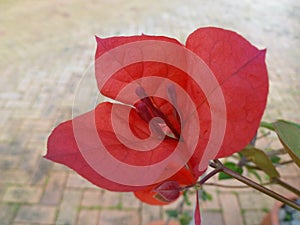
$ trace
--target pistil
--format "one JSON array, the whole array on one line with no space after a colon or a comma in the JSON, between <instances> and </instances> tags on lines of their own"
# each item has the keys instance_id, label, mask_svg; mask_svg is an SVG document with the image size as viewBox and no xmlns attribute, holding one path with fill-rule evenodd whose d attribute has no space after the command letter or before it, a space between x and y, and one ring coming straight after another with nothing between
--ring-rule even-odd
<instances>
[{"instance_id":1,"label":"pistil","mask_svg":"<svg viewBox=\"0 0 300 225\"><path fill-rule=\"evenodd\" d=\"M179 140L180 139L180 135L171 123L167 118L153 103L150 97L148 96L143 87L140 86L136 88L136 93L138 97L140 97L142 103L145 103L143 104L138 104L138 106L137 111L146 122L149 122L152 118L156 117L160 117L162 119L169 129L173 134L175 138L175 139ZM175 100L176 98L176 94L175 97L173 96ZM149 121L149 117L151 117L151 118Z\"/></svg>"}]
</instances>

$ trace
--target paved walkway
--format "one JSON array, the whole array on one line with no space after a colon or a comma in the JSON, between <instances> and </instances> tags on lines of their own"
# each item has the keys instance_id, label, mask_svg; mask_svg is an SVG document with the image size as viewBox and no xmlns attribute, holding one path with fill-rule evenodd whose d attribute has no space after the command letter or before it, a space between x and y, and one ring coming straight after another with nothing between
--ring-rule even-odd
<instances>
[{"instance_id":1,"label":"paved walkway","mask_svg":"<svg viewBox=\"0 0 300 225\"><path fill-rule=\"evenodd\" d=\"M198 27L211 25L220 26L238 31L260 48L268 48L267 62L269 69L271 85L268 107L265 116L266 120L280 117L300 122L299 112L300 94L300 49L300 2L295 0L267 1L251 0L238 1L232 0L201 1L193 0L181 1L177 0L171 1L160 0L144 1L107 0L95 1L63 1L13 0L0 2L0 127L0 224L27 225L31 224L108 225L143 225L150 220L162 217L166 208L152 207L140 203L130 194L113 193L96 188L65 167L51 163L40 157L45 153L47 136L54 125L71 117L72 102L79 81L93 59L95 44L93 35L106 36L122 34L126 35L143 33L168 35L184 41L188 34ZM204 225L214 224L223 225L258 225L260 220L273 204L273 199L248 189L235 190L207 187L214 197L212 202L202 204L205 219ZM288 182L300 185L299 172L295 167L281 168Z\"/></svg>"}]
</instances>

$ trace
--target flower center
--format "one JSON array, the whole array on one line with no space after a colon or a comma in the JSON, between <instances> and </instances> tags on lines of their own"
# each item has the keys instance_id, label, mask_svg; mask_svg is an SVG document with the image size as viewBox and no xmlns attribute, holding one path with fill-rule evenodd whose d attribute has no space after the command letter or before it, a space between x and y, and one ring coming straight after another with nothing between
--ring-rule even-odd
<instances>
[{"instance_id":1,"label":"flower center","mask_svg":"<svg viewBox=\"0 0 300 225\"><path fill-rule=\"evenodd\" d=\"M176 129L168 118L155 104L145 91L143 87L140 86L136 88L136 92L137 96L141 99L136 106L136 110L139 114L143 120L150 124L150 128L160 136L166 135L174 139L179 140L180 138L180 133ZM177 105L177 98L175 89L173 85L169 85L167 88L167 92L169 99L172 104L171 106L173 111L173 115L171 115L175 117L177 123L181 124L180 123L179 117L174 107L178 108Z\"/></svg>"}]
</instances>

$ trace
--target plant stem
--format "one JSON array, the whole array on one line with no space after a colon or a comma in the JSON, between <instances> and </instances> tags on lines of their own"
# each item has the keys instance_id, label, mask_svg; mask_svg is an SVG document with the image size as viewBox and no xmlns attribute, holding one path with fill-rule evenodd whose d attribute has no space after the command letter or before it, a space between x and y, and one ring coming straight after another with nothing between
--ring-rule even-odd
<instances>
[{"instance_id":1,"label":"plant stem","mask_svg":"<svg viewBox=\"0 0 300 225\"><path fill-rule=\"evenodd\" d=\"M298 196L300 196L300 191L287 183L283 181L278 178L272 178L272 182L274 182L274 183L279 185L294 193Z\"/></svg>"},{"instance_id":2,"label":"plant stem","mask_svg":"<svg viewBox=\"0 0 300 225\"><path fill-rule=\"evenodd\" d=\"M206 183L203 185L212 186L213 186L225 188L235 188L233 189L238 188L236 189L245 188L250 188L249 186L245 185L227 185L216 183L208 182L210 183ZM266 183L260 184L264 186L266 185L273 184L269 182L268 182Z\"/></svg>"},{"instance_id":3,"label":"plant stem","mask_svg":"<svg viewBox=\"0 0 300 225\"><path fill-rule=\"evenodd\" d=\"M226 167L217 159L213 161L216 163L211 163L210 165L215 168L217 168L222 167L221 171L230 176L251 187L263 193L292 207L300 211L300 205L296 204L296 203L273 191L268 189L253 181L233 171Z\"/></svg>"},{"instance_id":4,"label":"plant stem","mask_svg":"<svg viewBox=\"0 0 300 225\"><path fill-rule=\"evenodd\" d=\"M220 166L216 166L215 169L202 178L198 183L197 181L197 184L202 185L208 180L216 174L219 173L222 169L222 167ZM191 188L191 187L195 187L195 184L190 184L192 185L188 185L181 188L181 191L184 190Z\"/></svg>"}]
</instances>

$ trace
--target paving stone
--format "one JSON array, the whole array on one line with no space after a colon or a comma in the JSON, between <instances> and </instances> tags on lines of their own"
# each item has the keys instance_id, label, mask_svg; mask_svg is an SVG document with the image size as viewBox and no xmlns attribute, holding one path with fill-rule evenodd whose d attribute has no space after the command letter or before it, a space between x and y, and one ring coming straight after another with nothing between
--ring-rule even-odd
<instances>
[{"instance_id":1,"label":"paving stone","mask_svg":"<svg viewBox=\"0 0 300 225\"><path fill-rule=\"evenodd\" d=\"M3 201L6 202L10 202L29 203L38 203L41 197L43 191L41 187L27 187L21 186L23 187L8 187L3 197Z\"/></svg>"},{"instance_id":2,"label":"paving stone","mask_svg":"<svg viewBox=\"0 0 300 225\"><path fill-rule=\"evenodd\" d=\"M29 174L32 174L37 166L41 158L41 155L37 154L36 151L34 151L26 149L26 150L23 151L22 154L20 154L19 158L21 159L18 167L24 171L25 171Z\"/></svg>"},{"instance_id":3,"label":"paving stone","mask_svg":"<svg viewBox=\"0 0 300 225\"><path fill-rule=\"evenodd\" d=\"M53 165L54 164L40 156L37 166L34 171L31 179L31 183L34 184L42 184L46 181L46 177L47 177L49 172Z\"/></svg>"},{"instance_id":4,"label":"paving stone","mask_svg":"<svg viewBox=\"0 0 300 225\"><path fill-rule=\"evenodd\" d=\"M95 210L87 210L81 209L79 215L77 225L97 225L99 220L100 212L101 211Z\"/></svg>"},{"instance_id":5,"label":"paving stone","mask_svg":"<svg viewBox=\"0 0 300 225\"><path fill-rule=\"evenodd\" d=\"M27 183L29 179L29 175L23 171L21 170L7 170L5 171L1 171L1 176L0 183L13 184L23 184Z\"/></svg>"},{"instance_id":6,"label":"paving stone","mask_svg":"<svg viewBox=\"0 0 300 225\"><path fill-rule=\"evenodd\" d=\"M16 168L20 160L21 159L17 156L2 154L0 154L1 159L0 162L0 169L1 171L5 170L12 169Z\"/></svg>"},{"instance_id":7,"label":"paving stone","mask_svg":"<svg viewBox=\"0 0 300 225\"><path fill-rule=\"evenodd\" d=\"M47 205L57 205L61 200L63 194L65 182L66 182L67 174L64 172L52 172L49 177L43 196L41 200L41 203Z\"/></svg>"},{"instance_id":8,"label":"paving stone","mask_svg":"<svg viewBox=\"0 0 300 225\"><path fill-rule=\"evenodd\" d=\"M55 217L56 209L55 207L46 206L38 205L31 206L27 205L22 205L24 206L21 206L14 221L17 222L24 223L28 223L32 224L36 223L41 224L53 224L54 222Z\"/></svg>"},{"instance_id":9,"label":"paving stone","mask_svg":"<svg viewBox=\"0 0 300 225\"><path fill-rule=\"evenodd\" d=\"M200 201L201 208L204 210L219 210L221 209L219 201L219 198L217 193L217 189L213 187L208 187L208 186L204 188L205 191L212 196L212 199L210 200L204 201ZM192 196L191 198L193 198Z\"/></svg>"},{"instance_id":10,"label":"paving stone","mask_svg":"<svg viewBox=\"0 0 300 225\"><path fill-rule=\"evenodd\" d=\"M247 210L247 212L246 210L244 214L243 217L244 215L245 224L248 225L260 225L265 215L265 213L263 211L259 210Z\"/></svg>"},{"instance_id":11,"label":"paving stone","mask_svg":"<svg viewBox=\"0 0 300 225\"><path fill-rule=\"evenodd\" d=\"M300 176L299 173L299 168L296 164L292 163L293 164L289 164L279 167L278 168L278 172L280 173L281 177L286 177L284 178L292 177L296 177Z\"/></svg>"},{"instance_id":12,"label":"paving stone","mask_svg":"<svg viewBox=\"0 0 300 225\"><path fill-rule=\"evenodd\" d=\"M139 225L140 223L139 213L136 211L127 211L107 210L102 210L100 213L100 219L98 224L101 225L129 225L127 224L134 225Z\"/></svg>"},{"instance_id":13,"label":"paving stone","mask_svg":"<svg viewBox=\"0 0 300 225\"><path fill-rule=\"evenodd\" d=\"M136 198L132 192L127 192L129 193L122 193L121 197L122 207L125 208L133 208L137 209L141 206L141 202Z\"/></svg>"},{"instance_id":14,"label":"paving stone","mask_svg":"<svg viewBox=\"0 0 300 225\"><path fill-rule=\"evenodd\" d=\"M163 219L164 216L166 216L164 211L162 207L158 206L154 206L142 203L142 210L141 215L142 223L143 225L148 223L152 221Z\"/></svg>"},{"instance_id":15,"label":"paving stone","mask_svg":"<svg viewBox=\"0 0 300 225\"><path fill-rule=\"evenodd\" d=\"M283 181L297 189L300 190L300 177L296 177L292 178L291 177L287 178L284 178ZM291 192L285 188L282 187L282 186L275 184L271 185L270 185L272 190L273 190L281 194L282 195L287 196L291 195Z\"/></svg>"},{"instance_id":16,"label":"paving stone","mask_svg":"<svg viewBox=\"0 0 300 225\"><path fill-rule=\"evenodd\" d=\"M68 224L73 225L71 224L76 224L76 220L78 212L78 208L80 204L81 195L82 195L81 191L79 190L72 190L66 189L64 193L61 205L60 205L58 214L56 222L57 225L63 225Z\"/></svg>"},{"instance_id":17,"label":"paving stone","mask_svg":"<svg viewBox=\"0 0 300 225\"><path fill-rule=\"evenodd\" d=\"M201 212L202 220L202 225L225 225L223 218L222 212L210 211L206 210Z\"/></svg>"},{"instance_id":18,"label":"paving stone","mask_svg":"<svg viewBox=\"0 0 300 225\"><path fill-rule=\"evenodd\" d=\"M298 110L300 99L300 66L299 62L300 52L295 48L299 42L299 14L297 10L300 6L300 1L228 1L207 1L201 5L197 0L189 0L187 5L178 0L174 0L171 5L168 1L129 1L120 0L89 3L77 0L55 4L51 1L0 1L1 14L0 23L0 109L0 168L1 172L0 187L7 192L7 188L20 185L46 186L43 201L56 205L61 194L45 184L51 171L71 172L68 168L39 158L46 149L46 140L54 124L71 118L73 98L80 80L89 64L93 61L95 47L94 34L104 37L118 34L123 35L130 35L144 33L172 36L184 42L188 34L199 26L206 26L212 24L238 31L261 49L268 47L267 58L270 81L270 92L267 110L264 115L264 120L273 121L279 117L300 122ZM129 208L135 204L133 198L110 192L96 197L93 202L91 192L83 197L81 206L98 206L98 199L105 208L120 206L120 197L124 207ZM236 201L228 197L223 198L223 193L232 196L232 189L219 189L221 192L220 201L201 203L203 209L213 209L217 207L228 210L225 206L236 206ZM68 181L67 190L87 191L87 189L100 190L82 179L75 173ZM287 178L287 182L298 188L300 172L296 167L280 167L284 179ZM258 217L247 203L262 200L254 200L258 195L241 196L246 200L240 201L242 207L246 207L243 215L246 222ZM159 218L162 214L162 207L143 207L142 215L144 219ZM16 225L40 225L40 222L26 221L12 223ZM251 189L237 189L235 198L246 193ZM228 221L234 224L240 221L240 217L235 215ZM271 187L283 194L289 193L277 185ZM25 149L36 151L22 158ZM78 215L72 211L70 221L75 221ZM271 147L280 147L279 142L272 142ZM225 184L241 184L225 180ZM0 193L2 204L4 195ZM53 225L53 222L42 225ZM83 101L90 98L82 97ZM215 177L211 181L216 182Z\"/></svg>"},{"instance_id":19,"label":"paving stone","mask_svg":"<svg viewBox=\"0 0 300 225\"><path fill-rule=\"evenodd\" d=\"M75 173L71 173L68 178L66 186L68 187L79 188L94 188L97 187L79 175Z\"/></svg>"},{"instance_id":20,"label":"paving stone","mask_svg":"<svg viewBox=\"0 0 300 225\"><path fill-rule=\"evenodd\" d=\"M228 193L220 193L220 201L223 213L224 219L225 224L232 225L244 225L243 220L241 215L241 211L238 200L236 195Z\"/></svg>"},{"instance_id":21,"label":"paving stone","mask_svg":"<svg viewBox=\"0 0 300 225\"><path fill-rule=\"evenodd\" d=\"M13 219L17 212L19 206L16 204L5 204L1 203L0 206L0 219L1 225L9 225L11 224Z\"/></svg>"},{"instance_id":22,"label":"paving stone","mask_svg":"<svg viewBox=\"0 0 300 225\"><path fill-rule=\"evenodd\" d=\"M238 196L240 203L242 209L247 209L245 210L252 209L262 209L260 210L266 209L270 209L272 206L274 202L274 201L272 198L261 193L256 192L252 191L247 192L249 193L240 193Z\"/></svg>"},{"instance_id":23,"label":"paving stone","mask_svg":"<svg viewBox=\"0 0 300 225\"><path fill-rule=\"evenodd\" d=\"M109 208L114 207L119 207L121 202L121 193L115 192L113 192L105 190L106 191L102 192L100 204L103 207Z\"/></svg>"},{"instance_id":24,"label":"paving stone","mask_svg":"<svg viewBox=\"0 0 300 225\"><path fill-rule=\"evenodd\" d=\"M92 207L99 206L103 206L102 201L102 199L103 191L99 190L89 189L84 191L82 200L81 205L85 207Z\"/></svg>"}]
</instances>

